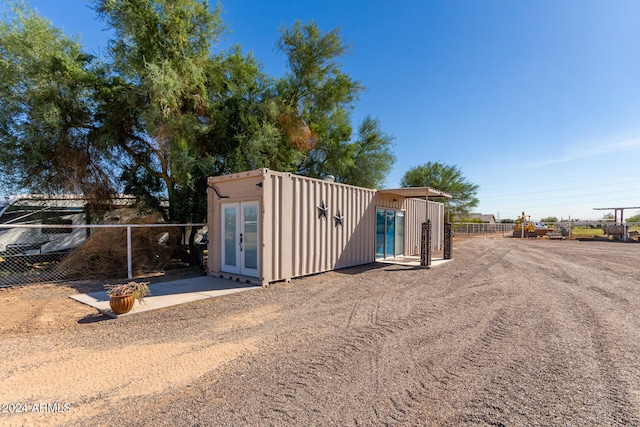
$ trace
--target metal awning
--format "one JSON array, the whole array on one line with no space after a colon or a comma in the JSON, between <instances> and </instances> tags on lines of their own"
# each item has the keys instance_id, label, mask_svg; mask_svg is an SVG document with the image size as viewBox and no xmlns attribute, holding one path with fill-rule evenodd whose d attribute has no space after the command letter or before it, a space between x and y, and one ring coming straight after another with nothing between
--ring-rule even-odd
<instances>
[{"instance_id":1,"label":"metal awning","mask_svg":"<svg viewBox=\"0 0 640 427\"><path fill-rule=\"evenodd\" d=\"M620 222L623 222L623 217L625 208L626 209L640 209L640 207L614 207L610 208L592 208L595 210L614 210L614 221L617 222L618 220L618 211L620 211Z\"/></svg>"},{"instance_id":2,"label":"metal awning","mask_svg":"<svg viewBox=\"0 0 640 427\"><path fill-rule=\"evenodd\" d=\"M437 197L451 199L452 197L451 195L442 191L428 187L406 187L408 188L387 189L381 190L377 190L378 193L387 194L408 198L412 198Z\"/></svg>"}]
</instances>

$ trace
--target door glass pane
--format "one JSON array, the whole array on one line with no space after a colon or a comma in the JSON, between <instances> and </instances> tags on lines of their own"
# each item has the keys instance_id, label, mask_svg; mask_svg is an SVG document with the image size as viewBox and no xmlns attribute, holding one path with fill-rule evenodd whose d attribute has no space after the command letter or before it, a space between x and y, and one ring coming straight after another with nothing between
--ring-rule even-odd
<instances>
[{"instance_id":1,"label":"door glass pane","mask_svg":"<svg viewBox=\"0 0 640 427\"><path fill-rule=\"evenodd\" d=\"M376 258L384 258L385 236L385 211L377 209L376 212L376 239L375 243L376 247Z\"/></svg>"},{"instance_id":2,"label":"door glass pane","mask_svg":"<svg viewBox=\"0 0 640 427\"><path fill-rule=\"evenodd\" d=\"M400 211L396 211L395 238L395 256L404 255L404 231L405 221L404 212Z\"/></svg>"},{"instance_id":3,"label":"door glass pane","mask_svg":"<svg viewBox=\"0 0 640 427\"><path fill-rule=\"evenodd\" d=\"M246 206L243 208L244 220L244 233L243 238L244 260L244 268L257 269L258 267L258 217L257 206Z\"/></svg>"},{"instance_id":4,"label":"door glass pane","mask_svg":"<svg viewBox=\"0 0 640 427\"><path fill-rule=\"evenodd\" d=\"M237 213L235 207L225 207L224 210L224 264L230 266L236 266L236 238L237 234L236 225L236 219Z\"/></svg>"},{"instance_id":5,"label":"door glass pane","mask_svg":"<svg viewBox=\"0 0 640 427\"><path fill-rule=\"evenodd\" d=\"M390 257L394 257L394 247L395 225L395 211L386 211L386 234L385 255Z\"/></svg>"}]
</instances>

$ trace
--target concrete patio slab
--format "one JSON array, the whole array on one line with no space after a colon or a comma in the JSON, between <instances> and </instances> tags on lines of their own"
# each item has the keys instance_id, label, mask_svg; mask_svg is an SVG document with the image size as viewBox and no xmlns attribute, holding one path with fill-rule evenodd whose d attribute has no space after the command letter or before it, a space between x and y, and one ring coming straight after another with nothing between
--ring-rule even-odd
<instances>
[{"instance_id":1,"label":"concrete patio slab","mask_svg":"<svg viewBox=\"0 0 640 427\"><path fill-rule=\"evenodd\" d=\"M144 303L136 302L132 310L125 314L117 315L110 310L109 297L106 291L100 291L84 294L71 295L70 298L93 307L101 313L114 318L172 306L208 298L212 298L238 292L262 288L259 286L236 282L224 279L207 276L192 277L173 281L150 284L151 295L144 298Z\"/></svg>"}]
</instances>

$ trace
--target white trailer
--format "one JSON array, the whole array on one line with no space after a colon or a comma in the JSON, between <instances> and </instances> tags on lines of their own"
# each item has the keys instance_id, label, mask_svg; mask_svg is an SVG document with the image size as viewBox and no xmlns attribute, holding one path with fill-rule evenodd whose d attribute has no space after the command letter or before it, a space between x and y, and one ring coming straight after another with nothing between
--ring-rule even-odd
<instances>
[{"instance_id":1,"label":"white trailer","mask_svg":"<svg viewBox=\"0 0 640 427\"><path fill-rule=\"evenodd\" d=\"M58 225L87 225L87 219L86 200L79 196L50 196L24 195L12 197L5 201L4 206L0 206L0 256L35 255L65 252L80 245L87 239L87 228L76 228L54 227ZM16 228L5 225L41 225L45 227Z\"/></svg>"}]
</instances>

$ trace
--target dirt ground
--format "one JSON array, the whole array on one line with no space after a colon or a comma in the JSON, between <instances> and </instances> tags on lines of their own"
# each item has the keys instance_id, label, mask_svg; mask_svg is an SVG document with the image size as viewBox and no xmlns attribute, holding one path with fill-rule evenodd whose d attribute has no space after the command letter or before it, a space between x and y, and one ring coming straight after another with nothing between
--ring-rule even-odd
<instances>
[{"instance_id":1,"label":"dirt ground","mask_svg":"<svg viewBox=\"0 0 640 427\"><path fill-rule=\"evenodd\" d=\"M69 299L67 295L88 290L96 284L42 285L0 290L0 425L154 425L163 426L222 425L563 425L567 426L640 425L640 244L479 238L455 242L452 262L429 270L386 264L376 264L322 274L247 292L114 319L99 316L94 309Z\"/></svg>"}]
</instances>

